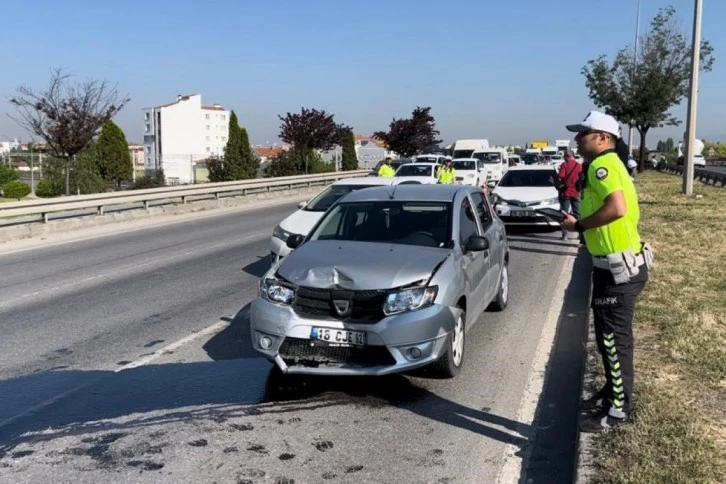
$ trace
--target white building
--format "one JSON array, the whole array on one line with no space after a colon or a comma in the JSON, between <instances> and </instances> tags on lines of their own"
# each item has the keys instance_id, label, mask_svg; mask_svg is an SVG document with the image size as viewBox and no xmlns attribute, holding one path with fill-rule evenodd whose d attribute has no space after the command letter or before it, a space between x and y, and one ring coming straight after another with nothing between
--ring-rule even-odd
<instances>
[{"instance_id":1,"label":"white building","mask_svg":"<svg viewBox=\"0 0 726 484\"><path fill-rule=\"evenodd\" d=\"M194 167L196 162L214 156L223 156L227 140L230 113L218 104L210 106L202 105L201 94L178 95L175 102L143 110L144 122L144 157L147 170L163 169L168 183L191 183L194 179Z\"/></svg>"}]
</instances>

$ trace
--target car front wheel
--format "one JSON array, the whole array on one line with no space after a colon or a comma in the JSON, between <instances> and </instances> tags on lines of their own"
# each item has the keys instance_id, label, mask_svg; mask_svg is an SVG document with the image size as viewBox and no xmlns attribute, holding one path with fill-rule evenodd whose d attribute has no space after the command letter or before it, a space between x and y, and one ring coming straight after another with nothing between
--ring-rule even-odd
<instances>
[{"instance_id":1,"label":"car front wheel","mask_svg":"<svg viewBox=\"0 0 726 484\"><path fill-rule=\"evenodd\" d=\"M492 302L490 306L492 310L498 311L502 311L507 307L508 303L509 281L508 269L508 265L506 260L503 265L498 292L495 298Z\"/></svg>"},{"instance_id":2,"label":"car front wheel","mask_svg":"<svg viewBox=\"0 0 726 484\"><path fill-rule=\"evenodd\" d=\"M436 361L435 365L436 373L445 378L452 378L458 375L464 362L465 348L465 328L466 314L463 309L457 319L449 341L447 349L440 359Z\"/></svg>"}]
</instances>

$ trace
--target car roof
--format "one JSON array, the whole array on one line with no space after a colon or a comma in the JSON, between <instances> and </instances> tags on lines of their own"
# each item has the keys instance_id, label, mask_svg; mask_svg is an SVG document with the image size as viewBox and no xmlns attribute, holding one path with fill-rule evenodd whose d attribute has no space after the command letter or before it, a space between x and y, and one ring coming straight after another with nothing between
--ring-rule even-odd
<instances>
[{"instance_id":1,"label":"car roof","mask_svg":"<svg viewBox=\"0 0 726 484\"><path fill-rule=\"evenodd\" d=\"M390 177L355 177L351 178L346 178L334 181L332 185L391 185L394 183L394 179Z\"/></svg>"},{"instance_id":2,"label":"car roof","mask_svg":"<svg viewBox=\"0 0 726 484\"><path fill-rule=\"evenodd\" d=\"M384 201L391 200L391 194L393 194L393 200L402 201L427 201L448 202L452 201L458 192L472 192L481 191L478 187L467 185L439 184L406 184L402 185L395 185L395 192L393 187L374 187L355 191L345 195L341 201L348 202Z\"/></svg>"},{"instance_id":3,"label":"car roof","mask_svg":"<svg viewBox=\"0 0 726 484\"><path fill-rule=\"evenodd\" d=\"M430 166L435 167L440 166L440 164L433 162L418 162L414 163L407 163L398 168L401 169L404 165L407 166Z\"/></svg>"},{"instance_id":4,"label":"car roof","mask_svg":"<svg viewBox=\"0 0 726 484\"><path fill-rule=\"evenodd\" d=\"M518 166L514 166L510 167L508 171L519 171L540 170L552 170L554 169L552 165L520 165Z\"/></svg>"},{"instance_id":5,"label":"car roof","mask_svg":"<svg viewBox=\"0 0 726 484\"><path fill-rule=\"evenodd\" d=\"M453 158L452 161L473 161L477 162L480 161L479 159L475 158Z\"/></svg>"}]
</instances>

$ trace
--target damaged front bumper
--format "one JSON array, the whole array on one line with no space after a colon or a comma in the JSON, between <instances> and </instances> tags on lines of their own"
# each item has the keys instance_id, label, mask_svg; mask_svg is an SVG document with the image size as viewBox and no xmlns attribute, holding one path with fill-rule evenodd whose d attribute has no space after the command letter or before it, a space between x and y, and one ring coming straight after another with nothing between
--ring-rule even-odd
<instances>
[{"instance_id":1,"label":"damaged front bumper","mask_svg":"<svg viewBox=\"0 0 726 484\"><path fill-rule=\"evenodd\" d=\"M459 308L436 304L426 308L385 317L377 322L345 322L330 318L313 319L299 316L291 306L273 303L258 297L252 303L250 313L250 331L253 348L263 356L272 361L285 373L328 375L383 375L402 372L426 366L440 358L446 350L456 320L461 312ZM313 332L322 330L337 334L364 334L364 344L351 344L329 343L312 339Z\"/></svg>"}]
</instances>

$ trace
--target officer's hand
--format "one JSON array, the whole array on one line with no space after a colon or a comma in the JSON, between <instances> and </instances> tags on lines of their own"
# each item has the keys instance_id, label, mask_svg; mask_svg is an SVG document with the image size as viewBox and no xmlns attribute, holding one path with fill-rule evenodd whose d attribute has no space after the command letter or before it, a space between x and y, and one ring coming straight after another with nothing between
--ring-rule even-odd
<instances>
[{"instance_id":1,"label":"officer's hand","mask_svg":"<svg viewBox=\"0 0 726 484\"><path fill-rule=\"evenodd\" d=\"M565 217L565 218L561 223L561 227L566 230L571 231L575 231L575 224L577 220L575 217L570 214L566 212L562 211L562 212Z\"/></svg>"}]
</instances>

